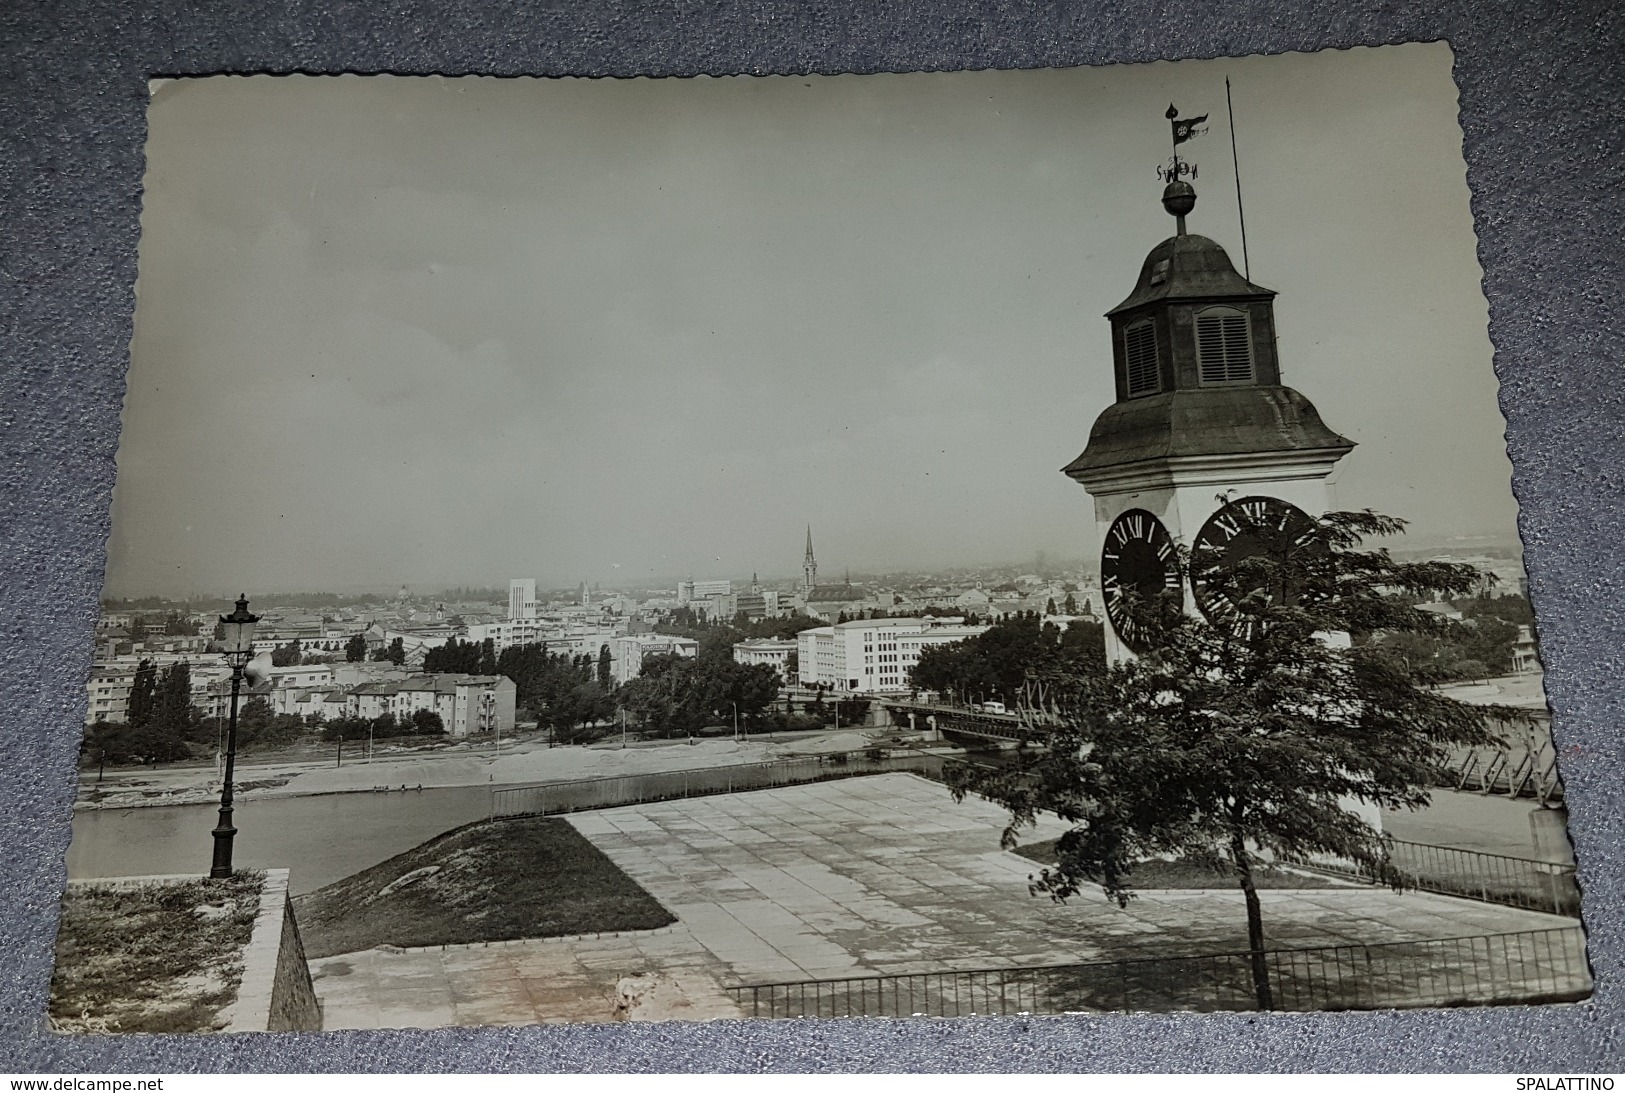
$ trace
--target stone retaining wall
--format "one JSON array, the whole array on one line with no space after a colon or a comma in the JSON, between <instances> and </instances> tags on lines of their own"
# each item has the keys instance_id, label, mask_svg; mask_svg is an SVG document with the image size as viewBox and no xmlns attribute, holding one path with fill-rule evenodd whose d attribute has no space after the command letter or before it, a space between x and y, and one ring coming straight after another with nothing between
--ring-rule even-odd
<instances>
[{"instance_id":1,"label":"stone retaining wall","mask_svg":"<svg viewBox=\"0 0 1625 1093\"><path fill-rule=\"evenodd\" d=\"M316 998L289 897L287 868L267 870L259 911L249 943L243 953L244 969L237 1000L228 1011L229 1023L225 1031L317 1031L323 1026L320 1005Z\"/></svg>"}]
</instances>

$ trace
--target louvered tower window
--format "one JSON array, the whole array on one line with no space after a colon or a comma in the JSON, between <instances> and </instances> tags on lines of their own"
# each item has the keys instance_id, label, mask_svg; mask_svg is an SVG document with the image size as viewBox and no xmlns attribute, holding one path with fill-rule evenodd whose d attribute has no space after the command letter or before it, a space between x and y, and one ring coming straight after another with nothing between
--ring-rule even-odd
<instances>
[{"instance_id":1,"label":"louvered tower window","mask_svg":"<svg viewBox=\"0 0 1625 1093\"><path fill-rule=\"evenodd\" d=\"M1200 379L1203 384L1224 384L1253 382L1254 375L1248 314L1225 306L1203 310L1196 318L1196 334Z\"/></svg>"},{"instance_id":2,"label":"louvered tower window","mask_svg":"<svg viewBox=\"0 0 1625 1093\"><path fill-rule=\"evenodd\" d=\"M1143 320L1126 327L1124 334L1124 351L1127 397L1133 398L1156 393L1160 390L1157 344L1154 325L1148 320Z\"/></svg>"}]
</instances>

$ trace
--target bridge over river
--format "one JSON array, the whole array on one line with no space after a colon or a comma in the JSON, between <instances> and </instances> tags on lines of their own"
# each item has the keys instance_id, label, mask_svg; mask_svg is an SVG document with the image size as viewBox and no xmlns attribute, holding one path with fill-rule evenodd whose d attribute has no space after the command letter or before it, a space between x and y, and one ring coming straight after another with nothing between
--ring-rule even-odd
<instances>
[{"instance_id":1,"label":"bridge over river","mask_svg":"<svg viewBox=\"0 0 1625 1093\"><path fill-rule=\"evenodd\" d=\"M950 737L970 738L977 741L1012 742L1041 740L1047 733L1047 728L1035 725L1031 716L1017 713L1001 713L951 704L934 703L905 699L882 699L880 703L892 717L895 724L918 729L933 728Z\"/></svg>"},{"instance_id":2,"label":"bridge over river","mask_svg":"<svg viewBox=\"0 0 1625 1093\"><path fill-rule=\"evenodd\" d=\"M1541 711L1494 725L1501 740L1497 745L1459 750L1452 757L1453 778L1443 786L1483 794L1532 799L1545 806L1561 803L1564 793L1557 767L1557 754L1552 741L1550 717ZM1049 715L1029 712L1003 713L952 704L926 702L909 699L881 699L881 703L896 724L920 729L933 728L948 737L976 743L1042 743L1050 731Z\"/></svg>"}]
</instances>

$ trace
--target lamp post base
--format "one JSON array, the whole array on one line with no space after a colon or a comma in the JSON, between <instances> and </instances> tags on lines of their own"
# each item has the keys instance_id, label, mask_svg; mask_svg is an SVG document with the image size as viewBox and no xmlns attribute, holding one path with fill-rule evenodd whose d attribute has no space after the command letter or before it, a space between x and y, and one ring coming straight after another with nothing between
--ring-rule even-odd
<instances>
[{"instance_id":1,"label":"lamp post base","mask_svg":"<svg viewBox=\"0 0 1625 1093\"><path fill-rule=\"evenodd\" d=\"M237 830L231 823L229 815L223 810L219 825L213 830L214 848L210 877L214 879L229 878L233 873L233 841Z\"/></svg>"}]
</instances>

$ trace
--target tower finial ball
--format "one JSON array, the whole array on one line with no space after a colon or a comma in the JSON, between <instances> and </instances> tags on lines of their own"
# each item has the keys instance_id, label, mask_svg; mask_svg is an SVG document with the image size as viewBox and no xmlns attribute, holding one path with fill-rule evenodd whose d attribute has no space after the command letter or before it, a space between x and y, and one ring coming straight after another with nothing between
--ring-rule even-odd
<instances>
[{"instance_id":1,"label":"tower finial ball","mask_svg":"<svg viewBox=\"0 0 1625 1093\"><path fill-rule=\"evenodd\" d=\"M1182 180L1176 180L1167 184L1161 199L1164 208L1171 216L1182 217L1188 215L1192 210L1196 202L1196 192L1190 184Z\"/></svg>"}]
</instances>

